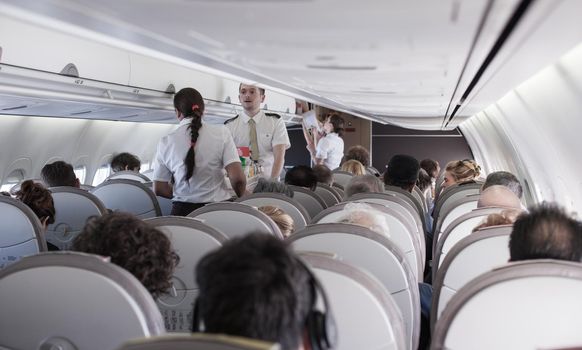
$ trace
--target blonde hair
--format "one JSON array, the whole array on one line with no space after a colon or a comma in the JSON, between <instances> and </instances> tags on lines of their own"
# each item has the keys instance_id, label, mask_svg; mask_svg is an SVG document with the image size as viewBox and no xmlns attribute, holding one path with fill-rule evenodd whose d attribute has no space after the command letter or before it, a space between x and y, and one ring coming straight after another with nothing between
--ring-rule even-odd
<instances>
[{"instance_id":1,"label":"blonde hair","mask_svg":"<svg viewBox=\"0 0 582 350\"><path fill-rule=\"evenodd\" d=\"M364 175L366 174L366 170L362 163L357 160L351 159L353 160L348 160L343 163L340 170L349 172L355 175L355 176Z\"/></svg>"},{"instance_id":2,"label":"blonde hair","mask_svg":"<svg viewBox=\"0 0 582 350\"><path fill-rule=\"evenodd\" d=\"M289 237L294 231L295 227L293 218L281 209L273 206L262 206L257 209L262 212L268 216L276 223L284 237L285 238Z\"/></svg>"},{"instance_id":3,"label":"blonde hair","mask_svg":"<svg viewBox=\"0 0 582 350\"><path fill-rule=\"evenodd\" d=\"M479 177L481 170L480 166L473 160L469 159L453 161L447 163L445 170L452 176L456 183L461 183L470 181L475 179Z\"/></svg>"},{"instance_id":4,"label":"blonde hair","mask_svg":"<svg viewBox=\"0 0 582 350\"><path fill-rule=\"evenodd\" d=\"M511 225L515 222L517 218L523 211L515 209L504 210L499 213L494 213L489 215L477 226L471 232L475 232L483 228L494 226L505 225Z\"/></svg>"}]
</instances>

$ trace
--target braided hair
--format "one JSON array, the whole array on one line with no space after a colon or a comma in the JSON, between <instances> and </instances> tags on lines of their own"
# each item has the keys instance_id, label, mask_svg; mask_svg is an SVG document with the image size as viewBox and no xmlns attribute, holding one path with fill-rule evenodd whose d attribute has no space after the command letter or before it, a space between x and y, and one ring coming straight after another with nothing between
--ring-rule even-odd
<instances>
[{"instance_id":1,"label":"braided hair","mask_svg":"<svg viewBox=\"0 0 582 350\"><path fill-rule=\"evenodd\" d=\"M191 118L191 122L189 126L191 138L190 147L184 161L187 170L185 178L187 181L192 177L195 166L195 146L199 135L199 131L202 126L202 116L204 112L204 101L200 93L196 89L190 88L184 88L174 95L174 106L177 111L182 114L184 118Z\"/></svg>"},{"instance_id":2,"label":"braided hair","mask_svg":"<svg viewBox=\"0 0 582 350\"><path fill-rule=\"evenodd\" d=\"M26 180L21 185L20 190L16 194L16 198L32 209L32 210L41 221L46 218L46 223L51 224L55 222L55 215L56 213L54 203L51 192L43 186L31 180Z\"/></svg>"}]
</instances>

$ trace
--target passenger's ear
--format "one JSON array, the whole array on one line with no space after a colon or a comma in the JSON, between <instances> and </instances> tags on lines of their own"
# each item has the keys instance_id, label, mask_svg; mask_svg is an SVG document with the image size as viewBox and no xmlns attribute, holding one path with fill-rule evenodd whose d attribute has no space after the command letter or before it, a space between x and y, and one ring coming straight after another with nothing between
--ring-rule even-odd
<instances>
[{"instance_id":1,"label":"passenger's ear","mask_svg":"<svg viewBox=\"0 0 582 350\"><path fill-rule=\"evenodd\" d=\"M49 218L50 217L46 216L40 219L43 231L47 232L46 231L48 226L48 222Z\"/></svg>"},{"instance_id":2,"label":"passenger's ear","mask_svg":"<svg viewBox=\"0 0 582 350\"><path fill-rule=\"evenodd\" d=\"M77 177L75 180L75 186L73 187L80 188L80 181Z\"/></svg>"}]
</instances>

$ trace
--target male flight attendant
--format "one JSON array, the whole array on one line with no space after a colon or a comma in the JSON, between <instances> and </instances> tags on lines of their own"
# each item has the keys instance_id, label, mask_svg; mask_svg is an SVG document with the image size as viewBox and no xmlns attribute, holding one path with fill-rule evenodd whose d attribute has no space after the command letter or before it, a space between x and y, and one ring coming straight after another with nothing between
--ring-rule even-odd
<instances>
[{"instance_id":1,"label":"male flight attendant","mask_svg":"<svg viewBox=\"0 0 582 350\"><path fill-rule=\"evenodd\" d=\"M227 120L224 125L231 131L236 147L249 147L251 151L251 158L256 161L262 166L263 172L262 177L278 179L284 164L285 152L290 146L290 142L284 122L278 114L266 113L259 108L265 97L265 90L252 85L240 84L239 89L239 100L244 110L241 114L234 118Z\"/></svg>"}]
</instances>

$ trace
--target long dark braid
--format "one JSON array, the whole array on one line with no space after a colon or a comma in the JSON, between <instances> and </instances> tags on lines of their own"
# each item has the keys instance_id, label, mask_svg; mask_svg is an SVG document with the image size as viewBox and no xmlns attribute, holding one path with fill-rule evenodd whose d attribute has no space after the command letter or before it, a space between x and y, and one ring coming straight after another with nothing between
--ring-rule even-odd
<instances>
[{"instance_id":1,"label":"long dark braid","mask_svg":"<svg viewBox=\"0 0 582 350\"><path fill-rule=\"evenodd\" d=\"M202 124L202 116L204 112L204 101L200 93L196 89L190 88L183 88L174 97L174 108L186 118L191 118L191 122L189 127L191 136L191 141L189 150L184 160L187 170L185 178L187 181L192 177L195 166L195 150L194 148L197 141Z\"/></svg>"}]
</instances>

